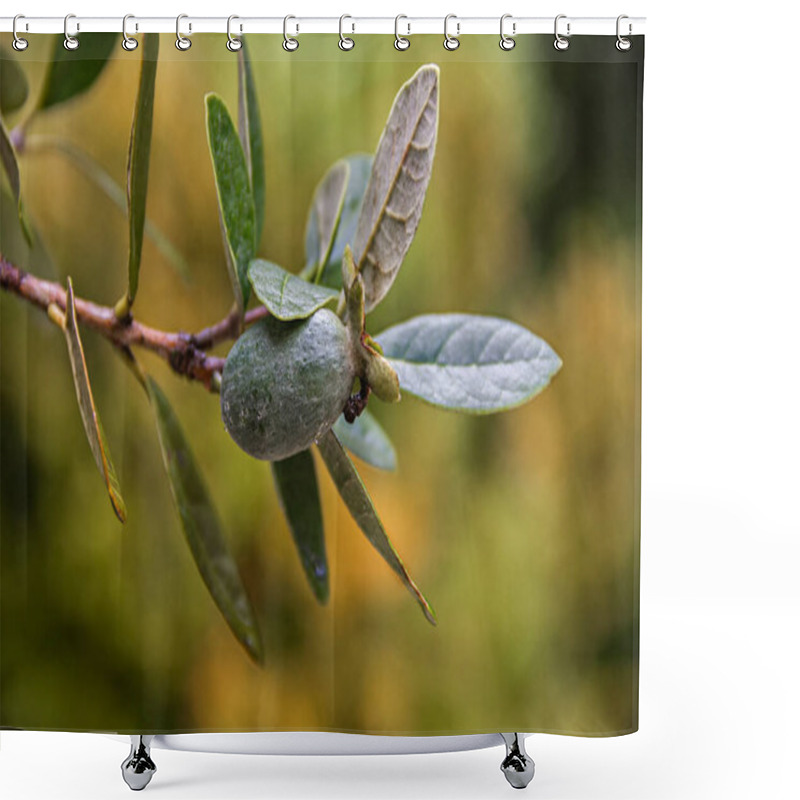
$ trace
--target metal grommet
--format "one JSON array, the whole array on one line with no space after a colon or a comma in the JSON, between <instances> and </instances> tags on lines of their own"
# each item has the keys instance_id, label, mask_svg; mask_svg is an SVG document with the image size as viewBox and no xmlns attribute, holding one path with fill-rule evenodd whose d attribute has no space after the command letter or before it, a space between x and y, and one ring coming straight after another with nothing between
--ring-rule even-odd
<instances>
[{"instance_id":1,"label":"metal grommet","mask_svg":"<svg viewBox=\"0 0 800 800\"><path fill-rule=\"evenodd\" d=\"M353 49L355 45L354 40L350 37L345 37L343 33L343 24L345 19L352 19L351 15L345 14L339 18L339 41L338 45L341 50L345 51L349 51ZM355 31L355 24L352 22L352 30Z\"/></svg>"},{"instance_id":2,"label":"metal grommet","mask_svg":"<svg viewBox=\"0 0 800 800\"><path fill-rule=\"evenodd\" d=\"M500 20L500 40L499 45L502 50L509 51L513 49L516 43L514 38L511 37L516 34L516 23L512 21L512 36L507 36L504 31L504 24L506 19L512 19L512 14L504 14Z\"/></svg>"},{"instance_id":3,"label":"metal grommet","mask_svg":"<svg viewBox=\"0 0 800 800\"><path fill-rule=\"evenodd\" d=\"M554 37L555 35L554 46L556 50L563 51L568 49L570 43L568 38L571 34L571 26L570 22L567 22L566 31L566 37L561 35L558 30L559 26L559 21L562 19L567 19L567 15L560 14L555 17L554 28Z\"/></svg>"},{"instance_id":4,"label":"metal grommet","mask_svg":"<svg viewBox=\"0 0 800 800\"><path fill-rule=\"evenodd\" d=\"M460 23L456 21L456 36L454 37L449 35L448 28L449 19L457 19L456 14L448 14L444 20L444 38L443 45L446 50L450 51L454 51L459 48L460 42L458 38L457 38L460 32Z\"/></svg>"},{"instance_id":5,"label":"metal grommet","mask_svg":"<svg viewBox=\"0 0 800 800\"><path fill-rule=\"evenodd\" d=\"M241 38L233 36L231 30L231 24L233 20L239 19L239 17L235 15L228 16L227 27L227 36L228 40L226 44L227 49L232 52L238 52L242 47L242 43ZM240 24L239 28L241 34L244 27Z\"/></svg>"},{"instance_id":6,"label":"metal grommet","mask_svg":"<svg viewBox=\"0 0 800 800\"><path fill-rule=\"evenodd\" d=\"M293 15L288 15L284 18L283 31L284 40L282 44L285 51L292 52L296 51L299 47L299 40L296 38L288 35L288 21L297 19ZM299 26L296 26L296 31L299 32Z\"/></svg>"},{"instance_id":7,"label":"metal grommet","mask_svg":"<svg viewBox=\"0 0 800 800\"><path fill-rule=\"evenodd\" d=\"M630 18L626 15L621 15L617 18L616 29L617 40L615 46L619 51L624 52L630 50L632 44L630 39L622 36L621 33L621 21ZM630 36L632 32L632 25L629 21L628 26L628 35Z\"/></svg>"},{"instance_id":8,"label":"metal grommet","mask_svg":"<svg viewBox=\"0 0 800 800\"><path fill-rule=\"evenodd\" d=\"M395 38L394 47L399 51L406 51L411 45L410 39L400 36L399 31L399 21L402 19L409 19L406 15L402 14L395 17ZM410 35L410 23L407 23L408 31L408 35Z\"/></svg>"},{"instance_id":9,"label":"metal grommet","mask_svg":"<svg viewBox=\"0 0 800 800\"><path fill-rule=\"evenodd\" d=\"M12 26L13 39L12 46L17 51L23 51L28 48L28 43L27 39L20 37L17 32L18 19L26 19L24 15L19 14L14 16ZM27 29L27 22L26 24L26 31Z\"/></svg>"},{"instance_id":10,"label":"metal grommet","mask_svg":"<svg viewBox=\"0 0 800 800\"><path fill-rule=\"evenodd\" d=\"M138 40L128 35L127 30L127 20L136 18L131 14L127 14L123 17L122 26L122 40L121 45L124 50L129 51L135 50L138 46ZM138 23L135 28L138 32Z\"/></svg>"},{"instance_id":11,"label":"metal grommet","mask_svg":"<svg viewBox=\"0 0 800 800\"><path fill-rule=\"evenodd\" d=\"M70 34L68 28L69 20L77 18L75 14L67 14L64 19L64 40L63 45L66 50L73 51L78 49L80 43L78 39ZM76 32L79 31L79 23L76 23Z\"/></svg>"},{"instance_id":12,"label":"metal grommet","mask_svg":"<svg viewBox=\"0 0 800 800\"><path fill-rule=\"evenodd\" d=\"M176 40L175 45L178 50L185 51L189 49L192 43L191 40L183 35L180 30L181 20L189 18L187 14L179 14L176 19ZM189 32L191 35L191 23L189 23Z\"/></svg>"}]
</instances>

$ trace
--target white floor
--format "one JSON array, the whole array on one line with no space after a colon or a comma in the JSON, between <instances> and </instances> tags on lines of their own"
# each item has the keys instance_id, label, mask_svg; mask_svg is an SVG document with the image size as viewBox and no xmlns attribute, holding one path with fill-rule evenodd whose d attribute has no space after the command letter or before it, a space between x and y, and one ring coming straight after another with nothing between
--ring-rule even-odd
<instances>
[{"instance_id":1,"label":"white floor","mask_svg":"<svg viewBox=\"0 0 800 800\"><path fill-rule=\"evenodd\" d=\"M800 739L796 727L800 698L795 640L800 603L785 599L761 603L698 601L689 606L668 607L652 604L645 612L642 654L641 731L633 736L605 740L547 736L531 736L527 747L537 763L537 775L526 793L540 799L636 800L767 797L773 800L798 797L798 779L795 764ZM211 755L154 750L158 770L145 795L172 800L268 798L347 798L351 800L382 798L508 798L511 791L499 770L502 748L464 753L414 756L298 757ZM103 736L83 734L6 732L0 733L0 797L15 800L54 798L90 800L129 796L118 769L128 747Z\"/></svg>"}]
</instances>

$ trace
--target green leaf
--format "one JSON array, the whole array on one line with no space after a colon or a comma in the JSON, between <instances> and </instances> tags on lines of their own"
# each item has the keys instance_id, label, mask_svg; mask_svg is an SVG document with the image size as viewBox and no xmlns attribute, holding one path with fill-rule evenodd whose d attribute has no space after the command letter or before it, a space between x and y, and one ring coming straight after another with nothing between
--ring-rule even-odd
<instances>
[{"instance_id":1,"label":"green leaf","mask_svg":"<svg viewBox=\"0 0 800 800\"><path fill-rule=\"evenodd\" d=\"M201 576L213 599L233 633L255 662L261 664L263 659L262 644L254 612L234 557L229 548L203 478L179 421L163 392L155 381L148 375L146 385L155 416L162 454L172 493L181 521L184 534Z\"/></svg>"},{"instance_id":2,"label":"green leaf","mask_svg":"<svg viewBox=\"0 0 800 800\"><path fill-rule=\"evenodd\" d=\"M561 360L546 342L519 325L504 319L464 314L433 314L416 317L388 329L376 337L391 365L399 376L401 389L437 406L470 413L487 413L512 408L529 400L545 388L552 377L561 368Z\"/></svg>"},{"instance_id":3,"label":"green leaf","mask_svg":"<svg viewBox=\"0 0 800 800\"><path fill-rule=\"evenodd\" d=\"M71 279L68 278L65 321L63 329L65 335L80 412L85 432L98 469L104 480L113 509L119 520L124 523L126 519L126 509L115 470L109 454L109 450L104 431L94 402L76 316L74 294Z\"/></svg>"},{"instance_id":4,"label":"green leaf","mask_svg":"<svg viewBox=\"0 0 800 800\"><path fill-rule=\"evenodd\" d=\"M0 117L0 159L14 198L19 225L28 246L31 250L35 246L34 234L21 197L21 185L19 169L14 146L2 119Z\"/></svg>"},{"instance_id":5,"label":"green leaf","mask_svg":"<svg viewBox=\"0 0 800 800\"><path fill-rule=\"evenodd\" d=\"M25 208L24 203L20 197L18 208L18 214L20 226L24 237L29 248L33 248L35 244L33 227Z\"/></svg>"},{"instance_id":6,"label":"green leaf","mask_svg":"<svg viewBox=\"0 0 800 800\"><path fill-rule=\"evenodd\" d=\"M372 156L367 154L356 154L343 159L350 168L337 230L324 268L317 279L324 285L337 289L342 289L342 281L341 266L345 247L353 241L372 165Z\"/></svg>"},{"instance_id":7,"label":"green leaf","mask_svg":"<svg viewBox=\"0 0 800 800\"><path fill-rule=\"evenodd\" d=\"M316 188L312 201L307 222L305 240L306 264L315 266L316 281L318 281L327 263L341 216L349 174L349 164L344 159L336 162L326 174Z\"/></svg>"},{"instance_id":8,"label":"green leaf","mask_svg":"<svg viewBox=\"0 0 800 800\"><path fill-rule=\"evenodd\" d=\"M255 209L244 151L227 108L218 95L209 92L206 96L206 121L208 141L212 159L219 207L234 292L239 310L243 314L251 291L246 272L255 252Z\"/></svg>"},{"instance_id":9,"label":"green leaf","mask_svg":"<svg viewBox=\"0 0 800 800\"><path fill-rule=\"evenodd\" d=\"M363 281L360 275L356 272L351 249L346 245L342 262L342 282L344 289L344 309L346 310L345 323L351 335L352 341L358 341L365 332L364 289Z\"/></svg>"},{"instance_id":10,"label":"green leaf","mask_svg":"<svg viewBox=\"0 0 800 800\"><path fill-rule=\"evenodd\" d=\"M344 502L353 518L368 540L400 578L406 587L416 599L426 617L431 624L436 624L435 612L414 582L390 541L361 479L352 462L332 430L328 430L319 440L317 445L328 470Z\"/></svg>"},{"instance_id":11,"label":"green leaf","mask_svg":"<svg viewBox=\"0 0 800 800\"><path fill-rule=\"evenodd\" d=\"M261 119L259 109L255 82L252 73L252 68L249 56L249 48L243 36L242 45L238 53L239 73L239 133L246 159L253 195L255 215L255 248L258 248L263 228L265 211L265 169Z\"/></svg>"},{"instance_id":12,"label":"green leaf","mask_svg":"<svg viewBox=\"0 0 800 800\"><path fill-rule=\"evenodd\" d=\"M283 460L270 462L280 503L293 537L304 571L318 603L325 604L329 597L329 571L326 555L322 514L316 474L312 455L309 449Z\"/></svg>"},{"instance_id":13,"label":"green leaf","mask_svg":"<svg viewBox=\"0 0 800 800\"><path fill-rule=\"evenodd\" d=\"M78 51L69 51L63 47L63 37L53 36L53 46L48 64L49 68L44 80L43 88L38 105L39 110L44 110L69 100L88 90L100 75L119 40L118 33L90 33L78 35L80 45Z\"/></svg>"},{"instance_id":14,"label":"green leaf","mask_svg":"<svg viewBox=\"0 0 800 800\"><path fill-rule=\"evenodd\" d=\"M3 256L14 264L21 265L38 276L55 280L59 275L39 233L35 226L31 224L30 229L26 234L20 223L19 208L4 185L0 187L0 246Z\"/></svg>"},{"instance_id":15,"label":"green leaf","mask_svg":"<svg viewBox=\"0 0 800 800\"><path fill-rule=\"evenodd\" d=\"M358 224L352 245L357 267L364 279L366 294L366 312L371 311L385 295L393 283L417 229L433 164L438 123L438 88L439 68L435 65L427 65L420 68L397 94L377 149Z\"/></svg>"},{"instance_id":16,"label":"green leaf","mask_svg":"<svg viewBox=\"0 0 800 800\"><path fill-rule=\"evenodd\" d=\"M283 321L305 319L324 306L335 305L340 293L330 288L310 283L288 272L274 263L256 258L251 263L248 273L250 282L257 297L267 308L274 317Z\"/></svg>"},{"instance_id":17,"label":"green leaf","mask_svg":"<svg viewBox=\"0 0 800 800\"><path fill-rule=\"evenodd\" d=\"M154 106L155 85L159 47L159 33L145 33L143 39L140 79L130 138L127 172L127 189L129 232L128 290L126 306L130 307L137 293L146 215L146 207Z\"/></svg>"},{"instance_id":18,"label":"green leaf","mask_svg":"<svg viewBox=\"0 0 800 800\"><path fill-rule=\"evenodd\" d=\"M0 160L7 178L16 204L19 206L20 198L20 175L15 150L13 146L8 132L2 119L0 117Z\"/></svg>"},{"instance_id":19,"label":"green leaf","mask_svg":"<svg viewBox=\"0 0 800 800\"><path fill-rule=\"evenodd\" d=\"M29 136L26 146L26 154L51 149L56 150L65 156L121 210L127 212L127 200L126 191L111 177L107 171L90 156L67 140L58 136L42 135ZM163 232L147 217L144 226L144 232L183 279L189 281L191 277L189 266L186 260L177 248Z\"/></svg>"},{"instance_id":20,"label":"green leaf","mask_svg":"<svg viewBox=\"0 0 800 800\"><path fill-rule=\"evenodd\" d=\"M0 114L5 115L13 112L22 107L27 99L29 92L29 85L24 71L15 57L4 48L0 48Z\"/></svg>"},{"instance_id":21,"label":"green leaf","mask_svg":"<svg viewBox=\"0 0 800 800\"><path fill-rule=\"evenodd\" d=\"M397 468L397 459L394 447L388 436L375 417L366 409L351 423L347 423L342 415L333 426L333 431L342 444L353 454L365 462L379 469L393 471Z\"/></svg>"}]
</instances>

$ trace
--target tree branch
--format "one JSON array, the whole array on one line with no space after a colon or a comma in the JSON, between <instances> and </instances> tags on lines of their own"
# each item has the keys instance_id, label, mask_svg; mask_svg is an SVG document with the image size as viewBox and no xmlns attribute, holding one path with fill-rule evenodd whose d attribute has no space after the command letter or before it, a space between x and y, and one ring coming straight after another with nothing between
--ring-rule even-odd
<instances>
[{"instance_id":1,"label":"tree branch","mask_svg":"<svg viewBox=\"0 0 800 800\"><path fill-rule=\"evenodd\" d=\"M225 340L237 338L240 332L238 316L234 311L219 322L195 334L162 331L143 324L131 317L119 321L111 307L103 306L75 297L76 316L81 323L98 331L124 353L136 346L150 350L166 360L176 373L200 382L209 390L214 390L215 376L223 371L225 359L207 355L206 350ZM0 288L15 294L46 312L53 303L63 311L66 307L66 291L60 284L38 278L13 265L0 254ZM268 311L262 306L247 313L244 324L249 324L267 315Z\"/></svg>"},{"instance_id":2,"label":"tree branch","mask_svg":"<svg viewBox=\"0 0 800 800\"><path fill-rule=\"evenodd\" d=\"M210 349L221 342L230 339L237 339L241 332L238 311L235 307L228 315L217 323L191 335L191 340L195 347L204 350ZM262 305L247 312L245 316L245 327L269 315L268 309Z\"/></svg>"}]
</instances>

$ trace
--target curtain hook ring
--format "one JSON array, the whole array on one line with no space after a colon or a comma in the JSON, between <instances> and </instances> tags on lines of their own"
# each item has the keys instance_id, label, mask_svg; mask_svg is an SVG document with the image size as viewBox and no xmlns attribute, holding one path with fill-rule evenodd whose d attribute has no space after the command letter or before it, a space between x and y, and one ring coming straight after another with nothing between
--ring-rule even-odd
<instances>
[{"instance_id":1,"label":"curtain hook ring","mask_svg":"<svg viewBox=\"0 0 800 800\"><path fill-rule=\"evenodd\" d=\"M395 17L395 38L394 47L399 51L406 51L411 45L410 39L400 36L399 31L399 21L402 19L409 19L406 15L402 14ZM408 35L410 35L410 23L407 23L408 31Z\"/></svg>"},{"instance_id":2,"label":"curtain hook ring","mask_svg":"<svg viewBox=\"0 0 800 800\"><path fill-rule=\"evenodd\" d=\"M447 14L444 20L444 38L443 45L446 50L450 51L454 51L459 48L460 42L458 38L457 38L460 32L460 22L459 22L456 14ZM454 37L449 34L448 29L448 24L450 19L456 19L456 36Z\"/></svg>"},{"instance_id":3,"label":"curtain hook ring","mask_svg":"<svg viewBox=\"0 0 800 800\"><path fill-rule=\"evenodd\" d=\"M138 40L135 38L128 35L127 30L127 23L129 19L135 19L134 15L130 14L126 14L123 18L122 25L122 40L121 45L124 50L128 51L132 51L136 49L138 45ZM138 24L136 24L134 29L138 31Z\"/></svg>"},{"instance_id":4,"label":"curtain hook ring","mask_svg":"<svg viewBox=\"0 0 800 800\"><path fill-rule=\"evenodd\" d=\"M226 44L227 49L232 52L238 52L242 47L242 41L240 37L233 36L232 31L232 21L240 19L237 15L232 15L228 17L227 26L227 36L228 40ZM239 30L240 28L240 36L243 31L243 27L240 23Z\"/></svg>"},{"instance_id":5,"label":"curtain hook ring","mask_svg":"<svg viewBox=\"0 0 800 800\"><path fill-rule=\"evenodd\" d=\"M343 33L343 24L345 19L354 19L349 14L345 14L340 17L339 24L339 41L338 45L341 50L345 51L349 51L353 49L355 45L354 40L350 37L345 37ZM353 32L355 29L355 23L351 23Z\"/></svg>"},{"instance_id":6,"label":"curtain hook ring","mask_svg":"<svg viewBox=\"0 0 800 800\"><path fill-rule=\"evenodd\" d=\"M567 19L567 15L563 14L560 14L555 17L554 26L554 33L555 37L554 44L555 49L562 51L568 49L570 43L568 38L571 34L571 24L568 20L566 27L566 36L561 35L559 32L559 21L562 19Z\"/></svg>"},{"instance_id":7,"label":"curtain hook ring","mask_svg":"<svg viewBox=\"0 0 800 800\"><path fill-rule=\"evenodd\" d=\"M26 50L29 43L27 39L20 37L17 32L18 20L27 18L23 15L19 14L14 16L12 26L13 40L12 45L15 50L20 52ZM27 29L27 22L26 24L26 31Z\"/></svg>"},{"instance_id":8,"label":"curtain hook ring","mask_svg":"<svg viewBox=\"0 0 800 800\"><path fill-rule=\"evenodd\" d=\"M64 40L63 45L66 50L73 51L79 48L79 39L70 34L68 28L70 19L76 19L76 14L67 14L64 19ZM79 23L76 23L76 32L79 32Z\"/></svg>"},{"instance_id":9,"label":"curtain hook ring","mask_svg":"<svg viewBox=\"0 0 800 800\"><path fill-rule=\"evenodd\" d=\"M296 17L292 15L288 15L284 17L283 28L283 32L284 40L282 44L283 48L288 52L295 52L299 47L299 41L297 38L293 37L288 34L288 20L296 20ZM299 32L299 24L296 27L296 32Z\"/></svg>"},{"instance_id":10,"label":"curtain hook ring","mask_svg":"<svg viewBox=\"0 0 800 800\"><path fill-rule=\"evenodd\" d=\"M506 19L513 19L512 14L503 14L500 20L500 40L499 45L502 50L509 51L513 49L516 43L513 37L516 33L516 23L512 21L512 36L506 35L504 31L504 24Z\"/></svg>"},{"instance_id":11,"label":"curtain hook ring","mask_svg":"<svg viewBox=\"0 0 800 800\"><path fill-rule=\"evenodd\" d=\"M188 14L179 14L176 18L176 40L175 45L178 50L185 51L189 49L192 43L190 39L185 36L181 33L181 21L188 18ZM189 32L191 35L191 21L188 26Z\"/></svg>"},{"instance_id":12,"label":"curtain hook ring","mask_svg":"<svg viewBox=\"0 0 800 800\"><path fill-rule=\"evenodd\" d=\"M632 44L630 39L622 36L621 33L621 24L622 20L629 20L628 15L621 15L617 18L616 29L617 40L615 46L619 51L624 52L630 50ZM628 36L632 35L632 24L628 21Z\"/></svg>"}]
</instances>

